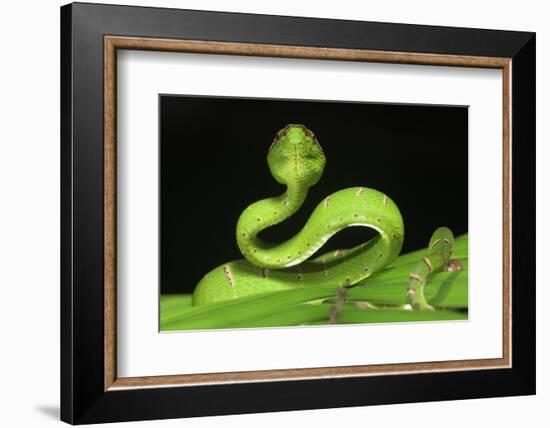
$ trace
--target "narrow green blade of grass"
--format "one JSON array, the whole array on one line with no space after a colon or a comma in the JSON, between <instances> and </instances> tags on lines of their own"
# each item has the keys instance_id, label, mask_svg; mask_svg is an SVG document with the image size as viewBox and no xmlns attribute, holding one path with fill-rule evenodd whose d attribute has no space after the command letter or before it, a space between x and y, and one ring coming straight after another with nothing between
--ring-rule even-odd
<instances>
[{"instance_id":1,"label":"narrow green blade of grass","mask_svg":"<svg viewBox=\"0 0 550 428\"><path fill-rule=\"evenodd\" d=\"M459 320L465 320L469 318L467 312L446 310L426 311L401 310L391 309L358 309L352 305L347 305L342 310L338 317L338 323L342 324L367 323L409 322L426 321Z\"/></svg>"},{"instance_id":2,"label":"narrow green blade of grass","mask_svg":"<svg viewBox=\"0 0 550 428\"><path fill-rule=\"evenodd\" d=\"M283 313L293 306L307 302L334 296L338 287L316 287L268 293L261 295L240 298L225 302L214 303L190 308L179 315L168 319L164 318L161 321L161 331L173 330L219 328L229 325L241 325L245 322L279 313Z\"/></svg>"},{"instance_id":3,"label":"narrow green blade of grass","mask_svg":"<svg viewBox=\"0 0 550 428\"><path fill-rule=\"evenodd\" d=\"M183 311L191 307L192 301L192 294L177 294L173 295L160 295L160 312L161 320L173 317L179 314Z\"/></svg>"},{"instance_id":4,"label":"narrow green blade of grass","mask_svg":"<svg viewBox=\"0 0 550 428\"><path fill-rule=\"evenodd\" d=\"M439 273L433 276L425 288L425 294L426 298L431 305L439 307L454 308L468 308L468 271L464 271L446 272ZM408 303L406 294L407 282L407 276L403 279L394 279L390 280L373 282L365 281L360 285L349 289L346 294L347 300L359 300L377 304L402 305Z\"/></svg>"},{"instance_id":5,"label":"narrow green blade of grass","mask_svg":"<svg viewBox=\"0 0 550 428\"><path fill-rule=\"evenodd\" d=\"M269 315L228 325L225 327L279 327L286 326L309 325L315 322L320 322L327 325L330 314L331 306L322 304L317 305L307 304L301 304L285 309L281 312L274 313Z\"/></svg>"}]
</instances>

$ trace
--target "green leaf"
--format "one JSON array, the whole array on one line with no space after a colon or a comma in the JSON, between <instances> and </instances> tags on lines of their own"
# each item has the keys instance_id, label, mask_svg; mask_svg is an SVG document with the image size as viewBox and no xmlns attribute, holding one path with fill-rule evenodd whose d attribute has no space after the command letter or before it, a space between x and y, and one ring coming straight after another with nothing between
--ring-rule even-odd
<instances>
[{"instance_id":1,"label":"green leaf","mask_svg":"<svg viewBox=\"0 0 550 428\"><path fill-rule=\"evenodd\" d=\"M161 324L165 320L179 316L182 312L187 310L191 308L192 302L192 294L179 294L175 295L160 295L160 310Z\"/></svg>"},{"instance_id":2,"label":"green leaf","mask_svg":"<svg viewBox=\"0 0 550 428\"><path fill-rule=\"evenodd\" d=\"M279 291L220 302L193 307L183 311L179 315L170 317L161 317L161 330L201 329L210 328L225 328L235 326L241 326L246 322L250 322L280 313L284 313L294 306L305 303L333 296L336 294L337 286L329 287L315 287L284 291Z\"/></svg>"},{"instance_id":3,"label":"green leaf","mask_svg":"<svg viewBox=\"0 0 550 428\"><path fill-rule=\"evenodd\" d=\"M425 310L421 311L388 309L358 309L356 306L347 304L338 317L338 323L348 324L363 323L377 323L400 322L435 321L450 320L466 320L468 316L467 312L446 310L437 310L433 311Z\"/></svg>"},{"instance_id":4,"label":"green leaf","mask_svg":"<svg viewBox=\"0 0 550 428\"><path fill-rule=\"evenodd\" d=\"M382 278L376 277L361 282L358 286L350 288L345 296L349 300L359 300L366 301L377 304L402 305L408 302L406 291L408 284L408 270L398 274ZM453 308L468 308L468 271L462 270L463 271L443 272L433 275L426 286L424 291L426 298L431 305L440 307Z\"/></svg>"}]
</instances>

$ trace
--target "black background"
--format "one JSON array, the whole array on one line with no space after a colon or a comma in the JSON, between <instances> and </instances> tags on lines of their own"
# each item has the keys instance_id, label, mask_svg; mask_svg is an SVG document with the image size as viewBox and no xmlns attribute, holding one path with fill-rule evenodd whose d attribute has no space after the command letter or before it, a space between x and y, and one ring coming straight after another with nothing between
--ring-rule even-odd
<instances>
[{"instance_id":1,"label":"black background","mask_svg":"<svg viewBox=\"0 0 550 428\"><path fill-rule=\"evenodd\" d=\"M160 102L161 258L161 293L190 293L204 274L220 264L242 257L235 241L235 226L241 211L252 202L282 193L284 189L270 174L266 161L267 151L277 131L289 123L302 123L315 133L327 157L325 172L319 183L311 189L304 206L289 220L264 232L262 238L274 241L284 241L300 230L316 205L329 194L346 187L363 186L374 188L389 195L399 207L405 223L405 240L402 253L426 246L434 229L445 224L457 235L467 232L468 218L468 107L280 100L160 95ZM350 247L375 235L369 228L347 228L331 239L320 251Z\"/></svg>"}]
</instances>

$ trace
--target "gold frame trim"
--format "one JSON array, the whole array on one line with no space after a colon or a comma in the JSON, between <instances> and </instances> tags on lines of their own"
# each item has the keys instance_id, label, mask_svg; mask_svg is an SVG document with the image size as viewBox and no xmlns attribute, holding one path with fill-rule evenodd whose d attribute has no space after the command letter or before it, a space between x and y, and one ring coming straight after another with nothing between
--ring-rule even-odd
<instances>
[{"instance_id":1,"label":"gold frame trim","mask_svg":"<svg viewBox=\"0 0 550 428\"><path fill-rule=\"evenodd\" d=\"M104 41L104 390L231 383L367 376L374 375L389 375L413 373L505 368L511 367L511 274L511 193L512 175L511 152L511 98L512 62L510 58L431 54L277 45L129 37L105 36ZM252 371L120 378L116 374L116 178L116 54L118 49L272 57L427 65L453 66L501 69L503 78L503 330L503 358L411 363Z\"/></svg>"}]
</instances>

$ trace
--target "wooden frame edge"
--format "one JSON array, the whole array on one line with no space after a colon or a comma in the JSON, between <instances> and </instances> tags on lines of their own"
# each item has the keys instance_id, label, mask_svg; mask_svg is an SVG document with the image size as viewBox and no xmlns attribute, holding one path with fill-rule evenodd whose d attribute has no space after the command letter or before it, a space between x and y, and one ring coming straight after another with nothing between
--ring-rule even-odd
<instances>
[{"instance_id":1,"label":"wooden frame edge","mask_svg":"<svg viewBox=\"0 0 550 428\"><path fill-rule=\"evenodd\" d=\"M510 58L502 69L503 93L503 119L502 123L503 143L503 234L503 322L503 359L507 368L512 368L512 250L512 176L513 172L512 157L512 61Z\"/></svg>"},{"instance_id":2,"label":"wooden frame edge","mask_svg":"<svg viewBox=\"0 0 550 428\"><path fill-rule=\"evenodd\" d=\"M272 381L287 381L307 379L358 377L381 375L397 375L427 372L460 371L475 369L496 369L506 367L502 359L485 359L483 360L464 360L436 362L389 364L330 367L299 369L288 369L236 372L155 376L117 378L115 382L110 385L109 390L129 389L145 387L149 388L179 386L191 386L215 384Z\"/></svg>"},{"instance_id":3,"label":"wooden frame edge","mask_svg":"<svg viewBox=\"0 0 550 428\"><path fill-rule=\"evenodd\" d=\"M116 197L116 164L116 47L105 39L104 48L104 188L104 389L106 390L115 382L117 370L116 352L116 235L117 216Z\"/></svg>"},{"instance_id":4,"label":"wooden frame edge","mask_svg":"<svg viewBox=\"0 0 550 428\"><path fill-rule=\"evenodd\" d=\"M332 48L285 45L206 41L133 37L111 36L107 35L104 39L105 45L113 49L120 49L160 51L207 54L220 54L231 55L309 59L374 62L425 65L438 65L485 68L504 68L509 62L511 58L457 55L439 54L433 54L341 48Z\"/></svg>"},{"instance_id":5,"label":"wooden frame edge","mask_svg":"<svg viewBox=\"0 0 550 428\"><path fill-rule=\"evenodd\" d=\"M512 359L511 280L512 269L511 262L511 187L512 183L511 146L511 106L512 58L397 52L281 45L204 41L112 36L106 35L104 39L104 292L104 391L110 390L250 382L298 380L302 379L352 377L466 370L510 368ZM116 60L117 49L164 51L174 52L310 59L467 67L502 69L503 75L503 354L502 358L467 360L312 368L159 376L117 378L116 347Z\"/></svg>"}]
</instances>

